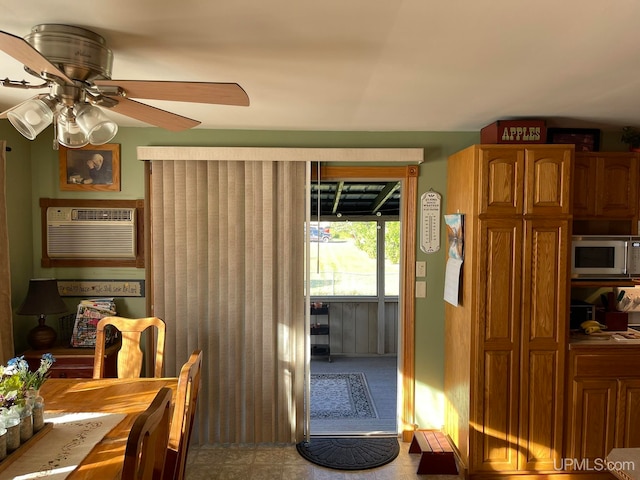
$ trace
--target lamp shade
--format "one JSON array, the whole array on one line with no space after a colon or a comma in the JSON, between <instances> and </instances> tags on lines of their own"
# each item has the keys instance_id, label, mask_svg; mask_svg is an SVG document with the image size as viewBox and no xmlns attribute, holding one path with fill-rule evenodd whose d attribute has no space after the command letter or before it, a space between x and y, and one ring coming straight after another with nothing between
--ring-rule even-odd
<instances>
[{"instance_id":1,"label":"lamp shade","mask_svg":"<svg viewBox=\"0 0 640 480\"><path fill-rule=\"evenodd\" d=\"M59 113L57 120L57 139L59 144L69 148L79 148L85 146L90 142L87 136L77 123L71 111L71 117L65 109Z\"/></svg>"},{"instance_id":2,"label":"lamp shade","mask_svg":"<svg viewBox=\"0 0 640 480\"><path fill-rule=\"evenodd\" d=\"M53 113L51 107L44 101L40 99L31 99L24 102L8 112L7 117L11 123L22 135L31 140L35 139L36 136L52 123L53 119Z\"/></svg>"},{"instance_id":3,"label":"lamp shade","mask_svg":"<svg viewBox=\"0 0 640 480\"><path fill-rule=\"evenodd\" d=\"M60 296L56 279L44 278L30 280L27 295L23 303L19 308L16 313L20 315L43 315L61 313L67 312L68 309Z\"/></svg>"},{"instance_id":4,"label":"lamp shade","mask_svg":"<svg viewBox=\"0 0 640 480\"><path fill-rule=\"evenodd\" d=\"M77 109L76 122L81 129L87 136L89 143L96 145L104 144L111 140L116 135L118 128L117 124L109 119L100 108L90 105L85 105Z\"/></svg>"}]
</instances>

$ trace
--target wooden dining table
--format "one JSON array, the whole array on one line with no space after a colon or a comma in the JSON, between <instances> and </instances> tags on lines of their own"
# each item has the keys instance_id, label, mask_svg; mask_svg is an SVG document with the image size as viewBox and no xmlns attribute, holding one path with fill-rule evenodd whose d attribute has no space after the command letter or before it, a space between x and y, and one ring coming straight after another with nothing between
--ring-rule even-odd
<instances>
[{"instance_id":1,"label":"wooden dining table","mask_svg":"<svg viewBox=\"0 0 640 480\"><path fill-rule=\"evenodd\" d=\"M123 466L125 449L130 429L138 415L148 407L159 390L163 387L170 387L175 395L178 382L177 378L155 378L121 379L109 378L111 379L48 379L39 391L45 402L45 412L51 413L95 412L125 414L124 419L106 435L101 440L75 469L68 475L67 480L94 479L107 480L120 478Z\"/></svg>"}]
</instances>

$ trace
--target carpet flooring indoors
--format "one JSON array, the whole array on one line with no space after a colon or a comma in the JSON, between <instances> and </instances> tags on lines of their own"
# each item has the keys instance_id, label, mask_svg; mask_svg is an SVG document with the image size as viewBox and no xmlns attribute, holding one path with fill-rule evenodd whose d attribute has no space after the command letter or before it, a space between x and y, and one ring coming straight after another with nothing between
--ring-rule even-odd
<instances>
[{"instance_id":1,"label":"carpet flooring indoors","mask_svg":"<svg viewBox=\"0 0 640 480\"><path fill-rule=\"evenodd\" d=\"M321 357L313 358L311 362L311 372L312 376L320 374L340 374L363 373L373 404L373 408L377 416L343 417L339 418L328 416L311 416L310 432L312 436L361 435L371 434L378 435L392 435L397 433L397 358L393 356L363 356L351 357L332 355L331 363ZM312 406L310 413L314 413L315 404L313 391L311 400Z\"/></svg>"}]
</instances>

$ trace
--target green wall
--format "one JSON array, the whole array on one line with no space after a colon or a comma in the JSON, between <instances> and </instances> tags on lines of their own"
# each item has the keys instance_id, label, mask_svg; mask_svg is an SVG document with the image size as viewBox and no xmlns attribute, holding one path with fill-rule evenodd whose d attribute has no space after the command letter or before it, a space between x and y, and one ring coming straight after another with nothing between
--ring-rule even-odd
<instances>
[{"instance_id":1,"label":"green wall","mask_svg":"<svg viewBox=\"0 0 640 480\"><path fill-rule=\"evenodd\" d=\"M137 146L241 146L266 147L412 147L425 149L425 160L420 169L418 195L431 189L443 195L443 212L446 201L446 160L449 155L479 141L479 132L337 132L214 130L197 129L176 133L154 128L122 128L112 142L121 144L121 192L61 192L58 187L58 152L52 149L52 130L45 131L34 141L25 140L5 119L0 124L0 138L6 139L12 151L7 154L7 199L12 278L12 303L15 311L25 296L29 277L53 277L63 279L143 279L144 270L132 268L40 268L40 218L39 197L134 199L144 198L144 163L136 159ZM443 424L444 316L443 285L445 258L445 248L434 254L425 254L418 248L416 258L427 262L427 296L416 300L416 386L417 424L422 428L439 427ZM14 315L16 352L26 349L25 335L36 323L36 319ZM145 300L117 298L119 313L126 316L144 316ZM619 133L603 134L602 150L626 150L618 141ZM80 299L66 297L66 301L72 312Z\"/></svg>"}]
</instances>

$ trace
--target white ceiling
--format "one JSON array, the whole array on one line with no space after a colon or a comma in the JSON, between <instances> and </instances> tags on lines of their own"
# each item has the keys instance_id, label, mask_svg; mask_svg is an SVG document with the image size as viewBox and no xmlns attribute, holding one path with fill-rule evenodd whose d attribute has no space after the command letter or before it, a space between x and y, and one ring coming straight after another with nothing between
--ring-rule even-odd
<instances>
[{"instance_id":1,"label":"white ceiling","mask_svg":"<svg viewBox=\"0 0 640 480\"><path fill-rule=\"evenodd\" d=\"M113 79L124 79L238 82L249 95L251 106L243 107L143 101L203 122L199 128L379 131L476 131L495 120L526 117L546 119L548 126L595 127L613 131L624 125L640 125L640 0L439 0L121 0L39 0L4 2L0 18L0 30L22 37L39 23L59 23L81 26L104 36L114 53ZM0 52L0 78L35 81L14 58ZM0 88L0 110L7 109L39 92ZM110 114L122 126L147 126L116 114Z\"/></svg>"}]
</instances>

